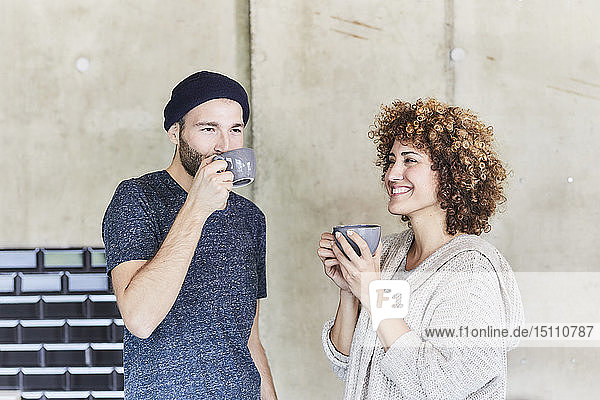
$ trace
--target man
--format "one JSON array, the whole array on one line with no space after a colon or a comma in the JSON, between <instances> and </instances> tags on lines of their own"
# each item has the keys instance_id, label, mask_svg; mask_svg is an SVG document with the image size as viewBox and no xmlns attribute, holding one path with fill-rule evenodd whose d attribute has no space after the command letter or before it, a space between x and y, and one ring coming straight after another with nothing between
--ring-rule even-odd
<instances>
[{"instance_id":1,"label":"man","mask_svg":"<svg viewBox=\"0 0 600 400\"><path fill-rule=\"evenodd\" d=\"M277 399L269 367L258 333L259 299L266 297L265 254L265 217L256 205L231 191L233 174L225 170L227 161L213 160L213 156L243 146L243 131L250 114L247 94L239 83L221 74L203 71L189 76L176 86L164 111L164 127L171 142L177 146L173 161L167 169L124 181L117 188L103 220L103 235L107 258L107 272L111 277L118 305L125 324L124 343L125 397L132 400L167 399Z\"/></svg>"}]
</instances>

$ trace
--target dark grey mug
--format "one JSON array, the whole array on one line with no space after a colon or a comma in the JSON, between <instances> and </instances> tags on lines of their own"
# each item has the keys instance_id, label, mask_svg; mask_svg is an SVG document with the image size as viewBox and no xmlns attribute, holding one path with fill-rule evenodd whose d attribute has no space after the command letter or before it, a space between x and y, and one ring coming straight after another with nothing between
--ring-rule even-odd
<instances>
[{"instance_id":1,"label":"dark grey mug","mask_svg":"<svg viewBox=\"0 0 600 400\"><path fill-rule=\"evenodd\" d=\"M256 161L253 149L249 148L241 148L225 152L215 156L213 160L225 160L228 164L226 171L230 171L234 174L233 183L233 187L238 188L251 184L255 178L255 173Z\"/></svg>"},{"instance_id":2,"label":"dark grey mug","mask_svg":"<svg viewBox=\"0 0 600 400\"><path fill-rule=\"evenodd\" d=\"M347 231L352 230L367 242L371 254L374 255L380 241L381 233L381 227L378 225L363 224L361 225L345 225L335 226L333 229L334 238L337 231L343 234L358 256L362 256L360 250L357 244L348 236ZM340 249L347 257L336 237L335 242Z\"/></svg>"}]
</instances>

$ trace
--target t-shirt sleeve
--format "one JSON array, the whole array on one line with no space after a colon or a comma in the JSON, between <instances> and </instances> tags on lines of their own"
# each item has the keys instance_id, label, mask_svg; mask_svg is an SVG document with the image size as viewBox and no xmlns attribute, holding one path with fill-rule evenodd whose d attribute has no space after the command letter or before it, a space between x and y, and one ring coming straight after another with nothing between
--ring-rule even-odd
<instances>
[{"instance_id":1,"label":"t-shirt sleeve","mask_svg":"<svg viewBox=\"0 0 600 400\"><path fill-rule=\"evenodd\" d=\"M132 260L149 260L155 255L159 247L158 236L147 199L139 185L133 180L122 181L117 188L104 216L102 230L103 239L106 253L107 273L110 277L110 272L118 265L124 262Z\"/></svg>"},{"instance_id":2,"label":"t-shirt sleeve","mask_svg":"<svg viewBox=\"0 0 600 400\"><path fill-rule=\"evenodd\" d=\"M257 258L257 299L263 298L267 297L266 268L266 223L264 214L261 212L258 219L258 229L257 240L258 242L256 247L257 255L256 260Z\"/></svg>"}]
</instances>

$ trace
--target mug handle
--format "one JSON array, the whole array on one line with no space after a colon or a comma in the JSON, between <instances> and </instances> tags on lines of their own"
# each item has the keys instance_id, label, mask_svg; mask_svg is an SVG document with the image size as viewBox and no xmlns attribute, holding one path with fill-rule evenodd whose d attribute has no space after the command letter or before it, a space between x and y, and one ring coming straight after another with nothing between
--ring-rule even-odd
<instances>
[{"instance_id":1,"label":"mug handle","mask_svg":"<svg viewBox=\"0 0 600 400\"><path fill-rule=\"evenodd\" d=\"M215 155L213 158L213 162L215 160L223 160L227 162L228 166L226 169L227 170L232 170L233 168L232 163L228 160L226 160L223 156L219 155Z\"/></svg>"}]
</instances>

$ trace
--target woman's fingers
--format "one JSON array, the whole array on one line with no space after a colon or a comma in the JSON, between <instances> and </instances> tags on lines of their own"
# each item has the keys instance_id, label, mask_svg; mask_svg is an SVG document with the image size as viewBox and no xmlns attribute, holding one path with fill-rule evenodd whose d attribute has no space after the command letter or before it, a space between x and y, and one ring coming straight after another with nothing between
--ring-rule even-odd
<instances>
[{"instance_id":1,"label":"woman's fingers","mask_svg":"<svg viewBox=\"0 0 600 400\"><path fill-rule=\"evenodd\" d=\"M331 248L331 242L333 238L331 234L332 233L324 232L321 236L319 243L319 247L317 253L323 263L327 258L335 258L335 254L333 252Z\"/></svg>"},{"instance_id":2,"label":"woman's fingers","mask_svg":"<svg viewBox=\"0 0 600 400\"><path fill-rule=\"evenodd\" d=\"M331 243L334 239L333 235L329 232L325 232L321 234L321 237L319 243L319 247L329 249L331 249Z\"/></svg>"},{"instance_id":3,"label":"woman's fingers","mask_svg":"<svg viewBox=\"0 0 600 400\"><path fill-rule=\"evenodd\" d=\"M320 257L327 258L333 258L336 256L330 248L326 248L320 247L318 250L318 254Z\"/></svg>"},{"instance_id":4,"label":"woman's fingers","mask_svg":"<svg viewBox=\"0 0 600 400\"><path fill-rule=\"evenodd\" d=\"M358 255L356 253L344 236L340 233L336 231L336 238L344 252L347 256L348 259L353 261L354 262L358 261L359 259Z\"/></svg>"},{"instance_id":5,"label":"woman's fingers","mask_svg":"<svg viewBox=\"0 0 600 400\"><path fill-rule=\"evenodd\" d=\"M337 265L340 265L339 261L337 259L333 258L328 258L324 260L323 263L326 267L330 268Z\"/></svg>"},{"instance_id":6,"label":"woman's fingers","mask_svg":"<svg viewBox=\"0 0 600 400\"><path fill-rule=\"evenodd\" d=\"M321 234L321 239L332 241L330 240L334 240L334 237L332 233L330 232L325 232Z\"/></svg>"},{"instance_id":7,"label":"woman's fingers","mask_svg":"<svg viewBox=\"0 0 600 400\"><path fill-rule=\"evenodd\" d=\"M371 253L367 243L360 235L355 232L351 230L348 230L348 234L350 238L359 248L361 253L361 257L364 257L367 253L370 257Z\"/></svg>"},{"instance_id":8,"label":"woman's fingers","mask_svg":"<svg viewBox=\"0 0 600 400\"><path fill-rule=\"evenodd\" d=\"M340 249L334 241L333 247L333 251L337 259L340 263L341 268L354 278L358 276L359 271L352 261L348 259ZM346 276L345 277L347 280Z\"/></svg>"},{"instance_id":9,"label":"woman's fingers","mask_svg":"<svg viewBox=\"0 0 600 400\"><path fill-rule=\"evenodd\" d=\"M319 247L324 248L331 249L331 241L334 239L330 240L322 239L319 242Z\"/></svg>"},{"instance_id":10,"label":"woman's fingers","mask_svg":"<svg viewBox=\"0 0 600 400\"><path fill-rule=\"evenodd\" d=\"M335 258L339 260L341 264L342 263L346 263L349 262L348 258L347 258L335 242L332 241L330 244L332 252L334 253Z\"/></svg>"}]
</instances>

